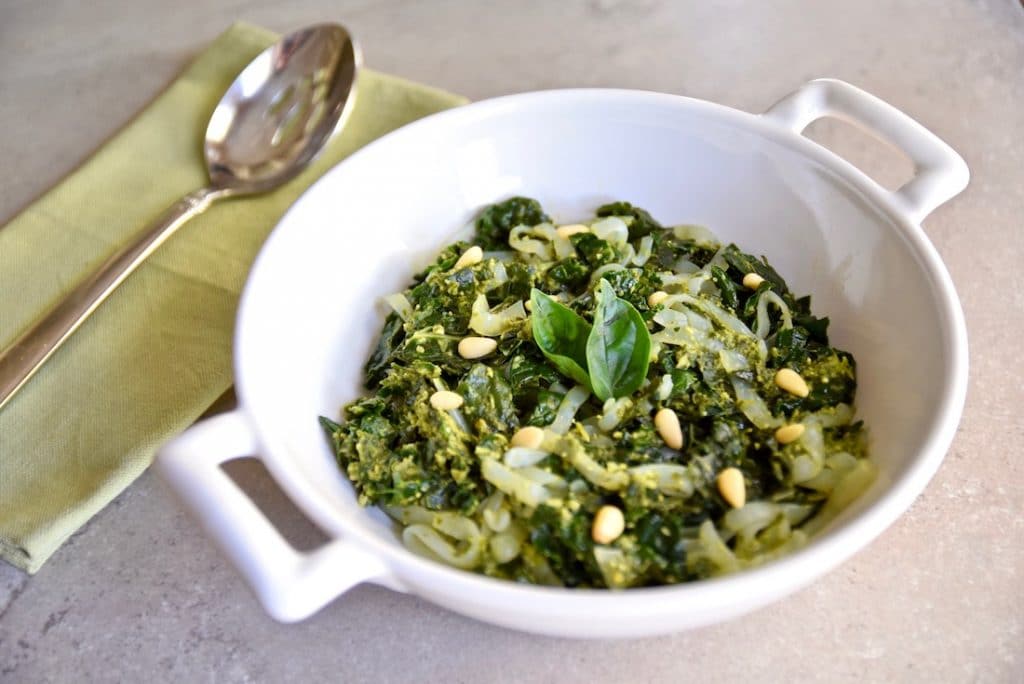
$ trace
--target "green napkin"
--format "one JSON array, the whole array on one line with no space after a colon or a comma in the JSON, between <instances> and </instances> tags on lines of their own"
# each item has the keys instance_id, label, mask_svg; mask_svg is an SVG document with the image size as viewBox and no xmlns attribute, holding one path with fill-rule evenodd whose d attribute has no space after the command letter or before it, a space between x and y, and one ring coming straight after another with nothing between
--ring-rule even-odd
<instances>
[{"instance_id":1,"label":"green napkin","mask_svg":"<svg viewBox=\"0 0 1024 684\"><path fill-rule=\"evenodd\" d=\"M237 300L250 265L268 233L295 199L330 167L373 139L416 119L465 102L460 97L364 69L359 78L357 104L345 128L302 176L264 196L222 201L185 225L109 298L0 413L0 558L32 573L85 522L141 474L162 442L184 430L232 384L231 341ZM80 168L0 230L0 348L7 345L109 255L179 197L206 184L201 145L208 117L225 89L244 66L277 37L264 29L238 24L223 34L159 97Z\"/></svg>"}]
</instances>

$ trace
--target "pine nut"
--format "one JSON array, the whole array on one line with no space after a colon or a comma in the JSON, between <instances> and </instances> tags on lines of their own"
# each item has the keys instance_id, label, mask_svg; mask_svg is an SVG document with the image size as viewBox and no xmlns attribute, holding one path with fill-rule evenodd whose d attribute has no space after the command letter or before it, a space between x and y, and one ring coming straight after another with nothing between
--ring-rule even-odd
<instances>
[{"instance_id":1,"label":"pine nut","mask_svg":"<svg viewBox=\"0 0 1024 684\"><path fill-rule=\"evenodd\" d=\"M654 421L655 427L667 446L673 449L681 449L683 445L683 436L677 414L671 408L662 408L655 414Z\"/></svg>"},{"instance_id":2,"label":"pine nut","mask_svg":"<svg viewBox=\"0 0 1024 684\"><path fill-rule=\"evenodd\" d=\"M589 227L581 224L562 225L556 229L556 233L561 237L567 239L573 235L581 233L590 232Z\"/></svg>"},{"instance_id":3,"label":"pine nut","mask_svg":"<svg viewBox=\"0 0 1024 684\"><path fill-rule=\"evenodd\" d=\"M429 399L431 405L436 409L445 411L457 409L464 403L463 397L455 392L444 390L433 392Z\"/></svg>"},{"instance_id":4,"label":"pine nut","mask_svg":"<svg viewBox=\"0 0 1024 684\"><path fill-rule=\"evenodd\" d=\"M497 342L493 339L482 337L466 337L461 340L458 345L458 353L465 359L476 359L484 357L494 352L497 347Z\"/></svg>"},{"instance_id":5,"label":"pine nut","mask_svg":"<svg viewBox=\"0 0 1024 684\"><path fill-rule=\"evenodd\" d=\"M791 425L784 425L775 431L775 441L781 444L787 444L793 441L797 441L804 432L805 428L803 423L794 423Z\"/></svg>"},{"instance_id":6,"label":"pine nut","mask_svg":"<svg viewBox=\"0 0 1024 684\"><path fill-rule=\"evenodd\" d=\"M661 291L654 291L648 298L648 303L651 308L653 308L662 303L669 296L667 292Z\"/></svg>"},{"instance_id":7,"label":"pine nut","mask_svg":"<svg viewBox=\"0 0 1024 684\"><path fill-rule=\"evenodd\" d=\"M623 512L617 507L610 505L604 505L596 513L592 528L592 539L599 544L610 544L623 534L625 523Z\"/></svg>"},{"instance_id":8,"label":"pine nut","mask_svg":"<svg viewBox=\"0 0 1024 684\"><path fill-rule=\"evenodd\" d=\"M482 261L483 255L481 247L477 246L472 246L465 251L459 258L454 265L453 270L459 270L468 266L472 266Z\"/></svg>"},{"instance_id":9,"label":"pine nut","mask_svg":"<svg viewBox=\"0 0 1024 684\"><path fill-rule=\"evenodd\" d=\"M510 441L511 446L516 447L522 447L530 449L539 449L544 437L544 430L535 426L528 426L519 429L512 437Z\"/></svg>"},{"instance_id":10,"label":"pine nut","mask_svg":"<svg viewBox=\"0 0 1024 684\"><path fill-rule=\"evenodd\" d=\"M803 398L808 396L809 392L808 386L804 379L797 373L791 369L787 368L783 368L777 372L774 379L777 386L791 394Z\"/></svg>"},{"instance_id":11,"label":"pine nut","mask_svg":"<svg viewBox=\"0 0 1024 684\"><path fill-rule=\"evenodd\" d=\"M716 480L719 491L723 498L734 508L743 508L746 498L745 483L742 472L734 467L729 467L719 473Z\"/></svg>"},{"instance_id":12,"label":"pine nut","mask_svg":"<svg viewBox=\"0 0 1024 684\"><path fill-rule=\"evenodd\" d=\"M750 290L755 290L766 280L758 274L752 272L745 275L742 280L742 284Z\"/></svg>"},{"instance_id":13,"label":"pine nut","mask_svg":"<svg viewBox=\"0 0 1024 684\"><path fill-rule=\"evenodd\" d=\"M805 426L801 423L795 423L780 427L775 431L774 436L778 443L783 444L788 444L795 441L801 437L805 431Z\"/></svg>"}]
</instances>

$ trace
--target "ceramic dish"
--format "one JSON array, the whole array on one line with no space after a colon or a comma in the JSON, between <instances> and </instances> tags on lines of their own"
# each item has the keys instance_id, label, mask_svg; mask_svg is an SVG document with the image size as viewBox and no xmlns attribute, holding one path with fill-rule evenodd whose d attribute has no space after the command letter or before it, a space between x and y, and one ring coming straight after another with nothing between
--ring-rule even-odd
<instances>
[{"instance_id":1,"label":"ceramic dish","mask_svg":"<svg viewBox=\"0 0 1024 684\"><path fill-rule=\"evenodd\" d=\"M947 145L898 110L847 84L823 79L809 83L759 116L664 93L605 90L573 90L530 93L481 102L427 118L375 142L328 173L293 206L270 237L252 269L240 306L234 350L239 410L200 423L166 446L158 456L159 469L252 586L269 613L284 622L302 619L359 582L372 582L415 594L479 620L533 632L580 637L628 637L676 631L738 616L803 587L865 546L904 512L938 468L956 429L965 396L968 352L962 312L947 271L919 225L926 215L966 187L967 166ZM317 415L337 416L341 406L362 391L362 365L383 321L378 297L404 288L410 277L487 204L514 194L535 197L562 223L589 214L604 201L623 199L645 208L667 224L696 223L708 226L722 239L769 258L796 291L813 294L815 310L830 315L832 343L853 352L859 363L858 412L871 428L870 452L880 474L872 488L802 551L733 576L681 585L619 591L555 589L496 580L444 566L408 552L383 514L359 506L317 423ZM865 127L904 151L915 164L915 176L897 191L886 190L839 157L800 135L811 120L837 116ZM285 493L333 540L311 554L294 551L218 467L226 459L259 456ZM893 550L894 562L915 562Z\"/></svg>"}]
</instances>

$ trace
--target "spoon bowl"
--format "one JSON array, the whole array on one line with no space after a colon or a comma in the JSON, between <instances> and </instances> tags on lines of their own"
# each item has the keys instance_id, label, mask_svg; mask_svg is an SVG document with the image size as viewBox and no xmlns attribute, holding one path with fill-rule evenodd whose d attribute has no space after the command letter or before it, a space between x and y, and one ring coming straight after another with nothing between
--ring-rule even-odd
<instances>
[{"instance_id":1,"label":"spoon bowl","mask_svg":"<svg viewBox=\"0 0 1024 684\"><path fill-rule=\"evenodd\" d=\"M236 78L214 111L207 129L204 149L211 185L239 193L260 192L277 186L293 177L311 161L354 105L354 91L361 55L347 30L337 24L322 24L294 32L259 55Z\"/></svg>"},{"instance_id":2,"label":"spoon bowl","mask_svg":"<svg viewBox=\"0 0 1024 684\"><path fill-rule=\"evenodd\" d=\"M53 309L0 353L0 407L1 409L77 328L138 266L192 216L202 212L217 198L269 191L294 177L318 154L332 134L341 127L353 107L357 76L362 54L346 29L337 24L321 24L294 32L257 56L236 78L214 110L207 129L204 150L210 185L184 196L126 246L111 255L98 270L87 277Z\"/></svg>"}]
</instances>

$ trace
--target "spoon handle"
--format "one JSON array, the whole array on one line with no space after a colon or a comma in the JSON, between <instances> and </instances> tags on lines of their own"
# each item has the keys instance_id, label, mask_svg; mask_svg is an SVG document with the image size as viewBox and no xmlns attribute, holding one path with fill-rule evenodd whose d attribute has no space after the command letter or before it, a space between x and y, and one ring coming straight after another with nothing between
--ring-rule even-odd
<instances>
[{"instance_id":1,"label":"spoon handle","mask_svg":"<svg viewBox=\"0 0 1024 684\"><path fill-rule=\"evenodd\" d=\"M113 291L130 274L189 218L205 210L224 191L205 188L188 194L169 208L131 243L110 256L99 268L63 298L57 306L0 353L0 409L4 406L10 399Z\"/></svg>"}]
</instances>

